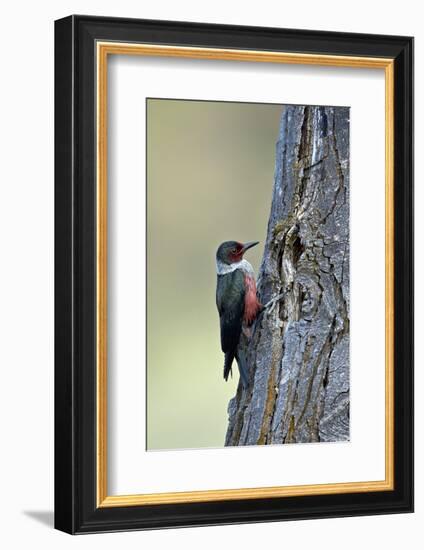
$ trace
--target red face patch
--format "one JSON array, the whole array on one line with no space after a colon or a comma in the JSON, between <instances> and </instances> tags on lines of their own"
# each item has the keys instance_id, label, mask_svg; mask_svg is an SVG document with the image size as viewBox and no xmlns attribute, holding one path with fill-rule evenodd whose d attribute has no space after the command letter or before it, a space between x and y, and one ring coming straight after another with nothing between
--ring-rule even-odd
<instances>
[{"instance_id":1,"label":"red face patch","mask_svg":"<svg viewBox=\"0 0 424 550\"><path fill-rule=\"evenodd\" d=\"M237 262L241 260L243 255L243 244L239 243L231 250L230 251L230 258L232 262Z\"/></svg>"}]
</instances>

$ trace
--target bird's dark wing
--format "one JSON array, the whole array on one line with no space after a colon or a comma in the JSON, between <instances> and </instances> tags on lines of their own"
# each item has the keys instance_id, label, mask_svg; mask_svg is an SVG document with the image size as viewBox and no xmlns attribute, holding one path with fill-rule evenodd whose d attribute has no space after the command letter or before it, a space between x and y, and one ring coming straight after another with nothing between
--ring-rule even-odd
<instances>
[{"instance_id":1,"label":"bird's dark wing","mask_svg":"<svg viewBox=\"0 0 424 550\"><path fill-rule=\"evenodd\" d=\"M217 307L220 315L221 339L221 347L223 352L235 351L239 342L243 319L244 311L245 290L244 275L242 271L238 269L230 273L223 275L218 275L216 298Z\"/></svg>"}]
</instances>

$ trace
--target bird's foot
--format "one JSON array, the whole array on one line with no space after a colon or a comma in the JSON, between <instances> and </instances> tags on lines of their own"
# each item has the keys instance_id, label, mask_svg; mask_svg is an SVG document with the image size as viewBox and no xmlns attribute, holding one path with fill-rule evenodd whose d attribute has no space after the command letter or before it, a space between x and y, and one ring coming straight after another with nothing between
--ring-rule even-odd
<instances>
[{"instance_id":1,"label":"bird's foot","mask_svg":"<svg viewBox=\"0 0 424 550\"><path fill-rule=\"evenodd\" d=\"M250 339L252 335L252 331L251 327L247 326L248 325L243 325L242 328L243 333L246 337L246 338Z\"/></svg>"},{"instance_id":2,"label":"bird's foot","mask_svg":"<svg viewBox=\"0 0 424 550\"><path fill-rule=\"evenodd\" d=\"M280 294L270 300L263 306L263 310L265 310L269 308L268 314L270 314L273 310L275 307L276 303L280 301L284 296L284 293L283 293L281 294Z\"/></svg>"}]
</instances>

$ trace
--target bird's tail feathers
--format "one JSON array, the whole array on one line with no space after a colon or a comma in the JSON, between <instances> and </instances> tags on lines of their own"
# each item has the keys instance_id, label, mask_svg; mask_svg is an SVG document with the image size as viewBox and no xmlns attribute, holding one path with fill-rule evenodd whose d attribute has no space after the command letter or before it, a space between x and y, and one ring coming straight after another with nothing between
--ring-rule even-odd
<instances>
[{"instance_id":1,"label":"bird's tail feathers","mask_svg":"<svg viewBox=\"0 0 424 550\"><path fill-rule=\"evenodd\" d=\"M239 370L241 382L242 381L243 388L247 389L249 384L247 367L244 361L243 357L239 356L241 355L236 355L236 358Z\"/></svg>"},{"instance_id":2,"label":"bird's tail feathers","mask_svg":"<svg viewBox=\"0 0 424 550\"><path fill-rule=\"evenodd\" d=\"M232 377L232 364L235 357L235 353L232 351L225 353L224 370L224 378L226 382L230 373Z\"/></svg>"},{"instance_id":3,"label":"bird's tail feathers","mask_svg":"<svg viewBox=\"0 0 424 550\"><path fill-rule=\"evenodd\" d=\"M240 376L241 381L244 388L248 388L248 371L243 359L239 355L234 352L228 352L225 354L224 369L224 378L226 382L230 373L232 377L232 364L235 358L238 365Z\"/></svg>"}]
</instances>

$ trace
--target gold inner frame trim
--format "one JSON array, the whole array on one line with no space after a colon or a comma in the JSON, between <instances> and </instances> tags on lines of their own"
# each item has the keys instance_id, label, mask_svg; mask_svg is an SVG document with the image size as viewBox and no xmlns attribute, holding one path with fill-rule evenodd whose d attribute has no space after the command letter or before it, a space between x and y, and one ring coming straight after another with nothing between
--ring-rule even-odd
<instances>
[{"instance_id":1,"label":"gold inner frame trim","mask_svg":"<svg viewBox=\"0 0 424 550\"><path fill-rule=\"evenodd\" d=\"M97 228L97 339L96 343L97 377L97 507L113 507L264 498L385 491L394 489L394 60L389 58L376 58L228 49L170 46L146 44L98 41L96 45L97 63ZM384 69L385 73L385 302L385 480L374 481L230 489L109 496L107 492L107 63L109 55L132 55L205 59L360 68Z\"/></svg>"}]
</instances>

